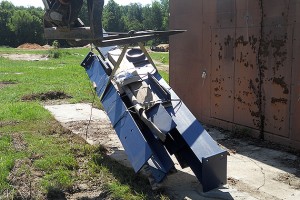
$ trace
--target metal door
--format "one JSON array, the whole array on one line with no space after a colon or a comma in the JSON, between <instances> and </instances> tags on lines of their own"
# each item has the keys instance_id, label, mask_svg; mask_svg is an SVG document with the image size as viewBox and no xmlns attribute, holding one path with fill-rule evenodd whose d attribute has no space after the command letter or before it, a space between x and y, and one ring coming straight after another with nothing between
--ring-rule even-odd
<instances>
[{"instance_id":1,"label":"metal door","mask_svg":"<svg viewBox=\"0 0 300 200\"><path fill-rule=\"evenodd\" d=\"M234 28L236 23L235 12L235 0L216 0L216 21L212 22L211 39L211 61L212 59L211 66L211 117L219 119L226 121L233 122L234 93L234 73L235 47L234 43L235 39L235 32Z\"/></svg>"},{"instance_id":2,"label":"metal door","mask_svg":"<svg viewBox=\"0 0 300 200\"><path fill-rule=\"evenodd\" d=\"M260 56L259 63L261 70L261 77L263 81L262 94L263 101L262 110L265 118L264 125L264 131L289 138L289 115L290 96L291 72L292 38L292 31L289 31L289 22L288 18L289 8L289 2L280 0L265 0L263 3L263 12L264 16L263 21L263 28L261 45L259 55ZM281 12L281 16L277 14Z\"/></svg>"}]
</instances>

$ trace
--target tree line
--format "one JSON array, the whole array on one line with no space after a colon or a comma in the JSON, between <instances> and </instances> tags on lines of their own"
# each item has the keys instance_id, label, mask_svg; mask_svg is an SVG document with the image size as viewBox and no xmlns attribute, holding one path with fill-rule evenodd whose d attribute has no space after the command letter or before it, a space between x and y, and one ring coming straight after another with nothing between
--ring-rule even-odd
<instances>
[{"instance_id":1,"label":"tree line","mask_svg":"<svg viewBox=\"0 0 300 200\"><path fill-rule=\"evenodd\" d=\"M139 3L135 3L124 6L119 5L113 0L109 0L109 2L104 6L102 20L103 27L106 31L115 32L127 32L133 30L168 30L169 12L169 0L160 0L154 1L150 4L143 6ZM31 43L44 44L48 42L44 39L43 32L43 20L44 10L41 8L31 7L15 6L11 3L7 1L2 1L0 4L0 46L8 46L15 47L25 43ZM79 17L88 27L89 23L86 1L85 0Z\"/></svg>"}]
</instances>

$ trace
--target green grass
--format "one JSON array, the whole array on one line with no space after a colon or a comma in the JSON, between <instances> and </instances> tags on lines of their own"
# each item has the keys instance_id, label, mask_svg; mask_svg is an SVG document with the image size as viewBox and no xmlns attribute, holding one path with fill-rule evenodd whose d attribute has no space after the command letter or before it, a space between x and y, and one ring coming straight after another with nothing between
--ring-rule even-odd
<instances>
[{"instance_id":1,"label":"green grass","mask_svg":"<svg viewBox=\"0 0 300 200\"><path fill-rule=\"evenodd\" d=\"M5 191L14 191L7 178L17 159L28 159L32 160L32 166L35 170L43 172L43 176L39 180L37 191L41 191L46 195L54 191L69 191L77 182L87 181L96 179L99 183L99 187L103 187L103 190L107 191L107 196L112 199L167 199L163 196L156 192L152 192L147 180L145 180L134 173L132 169L128 169L112 160L96 147L89 146L80 138L71 134L57 123L47 110L43 108L40 101L21 101L22 97L29 94L44 93L50 91L61 91L71 96L70 103L87 102L92 102L94 97L90 87L90 81L80 64L90 49L75 48L77 49L61 49L59 58L46 61L14 61L3 58L0 58L0 82L11 82L14 83L1 88L0 89L0 196ZM0 54L11 53L48 54L51 52L45 50L25 50L9 48L0 48ZM14 147L12 138L14 133L21 134L27 146L25 150L18 152ZM101 107L100 103L96 99L96 106ZM86 172L78 173L79 168ZM86 164L81 164L82 160L86 160ZM162 75L166 77L167 73Z\"/></svg>"},{"instance_id":2,"label":"green grass","mask_svg":"<svg viewBox=\"0 0 300 200\"><path fill-rule=\"evenodd\" d=\"M1 103L0 110L0 121L9 121L13 120L22 121L26 121L31 120L29 121L42 120L48 120L51 115L42 108L39 103L35 102L15 102L11 103Z\"/></svg>"},{"instance_id":3,"label":"green grass","mask_svg":"<svg viewBox=\"0 0 300 200\"><path fill-rule=\"evenodd\" d=\"M7 183L7 178L11 169L12 169L14 165L14 161L17 159L19 159L25 156L24 153L16 152L12 146L12 141L10 136L8 135L0 135L0 193L5 190L10 188L10 186L8 182Z\"/></svg>"},{"instance_id":4,"label":"green grass","mask_svg":"<svg viewBox=\"0 0 300 200\"><path fill-rule=\"evenodd\" d=\"M150 53L149 53L152 59L164 64L169 65L169 53L167 52L152 52Z\"/></svg>"},{"instance_id":5,"label":"green grass","mask_svg":"<svg viewBox=\"0 0 300 200\"><path fill-rule=\"evenodd\" d=\"M159 72L163 79L168 83L169 83L169 74L167 72L160 70L159 71Z\"/></svg>"},{"instance_id":6,"label":"green grass","mask_svg":"<svg viewBox=\"0 0 300 200\"><path fill-rule=\"evenodd\" d=\"M0 81L13 81L18 83L2 89L0 98L0 102L16 102L20 101L21 97L27 94L51 91L63 91L72 96L72 103L78 102L91 101L92 99L91 91L89 90L90 82L84 70L80 65L85 56L80 52L75 55L74 50L64 50L69 53L69 54L58 59L52 59L48 61L31 62L29 61L12 61L4 58L0 58L0 75ZM89 49L85 49L86 54Z\"/></svg>"}]
</instances>

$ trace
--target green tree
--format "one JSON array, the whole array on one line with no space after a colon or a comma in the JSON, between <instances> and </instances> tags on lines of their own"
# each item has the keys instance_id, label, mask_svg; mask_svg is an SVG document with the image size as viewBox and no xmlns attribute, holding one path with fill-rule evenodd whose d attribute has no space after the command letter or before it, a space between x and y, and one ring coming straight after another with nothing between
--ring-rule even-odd
<instances>
[{"instance_id":1,"label":"green tree","mask_svg":"<svg viewBox=\"0 0 300 200\"><path fill-rule=\"evenodd\" d=\"M143 25L145 29L159 30L163 30L163 18L164 20L163 8L164 8L159 1L153 1L151 5L146 5L143 9Z\"/></svg>"},{"instance_id":2,"label":"green tree","mask_svg":"<svg viewBox=\"0 0 300 200\"><path fill-rule=\"evenodd\" d=\"M120 6L113 0L109 0L103 11L103 16L102 20L104 29L111 32L126 32L132 30L164 30L168 29L169 17L169 0L161 0L153 1L151 4L144 6L138 3L131 4L126 6ZM7 1L2 1L0 4L0 39L1 37L0 45L16 46L22 43L28 42L41 44L44 43L43 32L43 17L44 11L40 8L28 7L30 8L22 7L17 7ZM89 23L88 11L86 2L85 0L79 16L87 27Z\"/></svg>"},{"instance_id":3,"label":"green tree","mask_svg":"<svg viewBox=\"0 0 300 200\"><path fill-rule=\"evenodd\" d=\"M162 30L163 21L163 17L161 5L159 2L155 1L153 3L152 1L151 17L151 24L153 28L153 29L158 30Z\"/></svg>"},{"instance_id":4,"label":"green tree","mask_svg":"<svg viewBox=\"0 0 300 200\"><path fill-rule=\"evenodd\" d=\"M128 31L131 30L141 30L143 29L143 25L142 23L143 19L142 8L141 4L134 3L136 4L131 4L128 6L123 7L123 9L121 9L123 24L124 22L124 29Z\"/></svg>"},{"instance_id":5,"label":"green tree","mask_svg":"<svg viewBox=\"0 0 300 200\"><path fill-rule=\"evenodd\" d=\"M43 23L41 18L40 17L33 14L30 11L21 9L16 11L15 11L11 17L8 27L10 28L10 30L14 32L17 38L16 39L17 43L20 44L27 42L34 43L42 43L43 41Z\"/></svg>"},{"instance_id":6,"label":"green tree","mask_svg":"<svg viewBox=\"0 0 300 200\"><path fill-rule=\"evenodd\" d=\"M163 22L162 25L162 29L165 30L169 29L169 0L159 0L161 1L162 17Z\"/></svg>"},{"instance_id":7,"label":"green tree","mask_svg":"<svg viewBox=\"0 0 300 200\"><path fill-rule=\"evenodd\" d=\"M5 1L2 1L0 4L0 36L1 40L0 41L0 45L4 45L9 46L15 45L15 37L14 32L11 31L7 25L9 22L9 20L11 17L15 8L13 4L9 2Z\"/></svg>"},{"instance_id":8,"label":"green tree","mask_svg":"<svg viewBox=\"0 0 300 200\"><path fill-rule=\"evenodd\" d=\"M103 27L106 31L111 32L117 32L121 30L124 25L122 24L120 7L114 0L110 0L104 8L103 13L103 19L102 24L103 22Z\"/></svg>"}]
</instances>

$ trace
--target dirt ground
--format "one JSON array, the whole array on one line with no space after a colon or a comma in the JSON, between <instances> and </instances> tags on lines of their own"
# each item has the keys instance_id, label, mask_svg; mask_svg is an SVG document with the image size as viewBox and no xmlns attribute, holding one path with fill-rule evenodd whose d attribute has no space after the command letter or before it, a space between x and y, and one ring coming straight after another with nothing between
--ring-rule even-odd
<instances>
[{"instance_id":1,"label":"dirt ground","mask_svg":"<svg viewBox=\"0 0 300 200\"><path fill-rule=\"evenodd\" d=\"M27 43L23 44L17 47L19 49L24 49L37 50L41 50L50 49L53 48L49 45L46 45L42 46L38 44L32 43L34 44L30 43Z\"/></svg>"},{"instance_id":2,"label":"dirt ground","mask_svg":"<svg viewBox=\"0 0 300 200\"><path fill-rule=\"evenodd\" d=\"M0 57L9 58L7 59L14 60L19 60L30 61L34 61L49 60L48 55L44 55L32 54L0 54Z\"/></svg>"},{"instance_id":3,"label":"dirt ground","mask_svg":"<svg viewBox=\"0 0 300 200\"><path fill-rule=\"evenodd\" d=\"M16 53L18 54L0 54L0 58L1 57L7 58L11 60L21 60L30 61L34 61L49 60L48 55L29 54L20 54ZM42 46L38 44L25 43L16 48L18 49L22 49L35 50L48 50L54 48L49 45L46 45Z\"/></svg>"},{"instance_id":4,"label":"dirt ground","mask_svg":"<svg viewBox=\"0 0 300 200\"><path fill-rule=\"evenodd\" d=\"M225 131L221 131L213 127L205 127L216 141L230 152L230 156L228 156L228 184L222 188L216 189L207 193L203 193L201 185L193 174L189 168L185 169L181 169L175 160L175 165L178 170L178 172L169 176L160 186L168 193L170 199L236 199L240 200L249 199L273 199L277 200L282 199L295 200L300 198L300 160L298 156L284 151L276 150L263 147L263 143L259 144L256 140L251 140L240 138L235 138L229 133ZM105 113L96 109L91 109L90 105L80 104L71 105L65 104L63 105L55 105L45 106L64 127L79 135L91 144L95 145L99 144L104 145L107 149L109 154L112 158L125 165L130 166L123 148Z\"/></svg>"}]
</instances>

